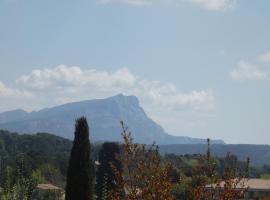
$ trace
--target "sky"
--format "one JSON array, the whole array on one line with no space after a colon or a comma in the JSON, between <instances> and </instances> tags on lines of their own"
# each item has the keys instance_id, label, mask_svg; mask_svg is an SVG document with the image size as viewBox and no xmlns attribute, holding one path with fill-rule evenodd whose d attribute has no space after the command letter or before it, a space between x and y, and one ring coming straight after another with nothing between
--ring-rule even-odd
<instances>
[{"instance_id":1,"label":"sky","mask_svg":"<svg viewBox=\"0 0 270 200\"><path fill-rule=\"evenodd\" d=\"M239 143L270 144L270 80L270 1L266 0L106 0L45 0L0 0L0 112L21 108L30 111L58 105L69 102L98 98L104 98L121 93L125 95L136 95L147 114L170 134L204 138L222 139L227 143Z\"/></svg>"}]
</instances>

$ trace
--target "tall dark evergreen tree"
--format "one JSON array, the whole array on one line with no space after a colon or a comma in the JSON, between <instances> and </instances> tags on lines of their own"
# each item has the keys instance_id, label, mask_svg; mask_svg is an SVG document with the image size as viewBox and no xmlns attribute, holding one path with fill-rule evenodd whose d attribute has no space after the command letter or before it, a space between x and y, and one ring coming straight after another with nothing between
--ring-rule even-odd
<instances>
[{"instance_id":1,"label":"tall dark evergreen tree","mask_svg":"<svg viewBox=\"0 0 270 200\"><path fill-rule=\"evenodd\" d=\"M97 200L105 200L108 198L107 196L110 191L116 187L118 187L116 184L116 178L114 173L112 169L112 164L119 171L121 171L122 167L122 165L119 159L118 158L120 155L120 149L119 144L111 142L105 142L102 146L102 147L99 153L99 161L100 165L98 166L97 175L97 183L96 188Z\"/></svg>"},{"instance_id":2,"label":"tall dark evergreen tree","mask_svg":"<svg viewBox=\"0 0 270 200\"><path fill-rule=\"evenodd\" d=\"M66 196L66 200L90 200L94 199L94 183L93 162L91 161L90 148L91 148L89 138L89 129L87 121L85 117L82 117L76 120L75 131L75 137L73 142L73 146L71 152L68 169L67 175Z\"/></svg>"}]
</instances>

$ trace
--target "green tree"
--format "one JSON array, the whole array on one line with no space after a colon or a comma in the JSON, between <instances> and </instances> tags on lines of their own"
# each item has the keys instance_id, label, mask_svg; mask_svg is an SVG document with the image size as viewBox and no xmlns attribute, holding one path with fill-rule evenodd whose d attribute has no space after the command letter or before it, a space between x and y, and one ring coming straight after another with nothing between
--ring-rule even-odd
<instances>
[{"instance_id":1,"label":"green tree","mask_svg":"<svg viewBox=\"0 0 270 200\"><path fill-rule=\"evenodd\" d=\"M9 166L7 166L4 171L3 174L5 178L3 182L0 186L0 199L3 200L32 200L35 193L36 184L34 180L30 178L25 177L24 178L22 170L20 165L17 170L12 168Z\"/></svg>"},{"instance_id":2,"label":"green tree","mask_svg":"<svg viewBox=\"0 0 270 200\"><path fill-rule=\"evenodd\" d=\"M104 200L108 198L108 192L117 187L116 182L116 178L113 170L112 169L112 165L117 168L117 170L121 171L122 167L121 163L119 158L120 152L119 144L111 142L105 142L102 146L102 147L99 153L99 161L100 165L98 166L97 177L97 183L96 188L97 200Z\"/></svg>"},{"instance_id":3,"label":"green tree","mask_svg":"<svg viewBox=\"0 0 270 200\"><path fill-rule=\"evenodd\" d=\"M71 152L68 169L67 175L66 194L66 200L92 200L94 197L94 193L93 189L94 183L93 162L91 160L90 148L89 133L89 129L87 121L85 117L82 117L76 120L75 131L75 137L73 142L73 146Z\"/></svg>"}]
</instances>

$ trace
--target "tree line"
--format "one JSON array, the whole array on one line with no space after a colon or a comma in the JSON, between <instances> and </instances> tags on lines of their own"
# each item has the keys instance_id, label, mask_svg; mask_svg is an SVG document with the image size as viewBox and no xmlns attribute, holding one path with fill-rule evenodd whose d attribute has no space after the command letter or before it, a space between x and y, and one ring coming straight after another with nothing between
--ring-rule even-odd
<instances>
[{"instance_id":1,"label":"tree line","mask_svg":"<svg viewBox=\"0 0 270 200\"><path fill-rule=\"evenodd\" d=\"M94 163L91 159L90 152L89 129L86 118L82 117L76 121L75 130L75 138L73 142L67 175L66 194L65 200L91 200L95 199L102 200L120 200L124 199L129 200L170 200L181 199L200 200L204 199L213 200L234 200L244 198L246 188L236 189L238 184L244 184L244 182L249 176L249 158L247 159L245 171L239 171L238 159L228 153L226 157L225 170L223 174L218 174L216 160L211 156L210 139L207 140L208 148L206 155L199 155L194 164L189 181L186 185L184 193L177 194L176 186L181 186L182 180L181 176L171 161L162 161L158 147L154 144L149 148L144 145L134 143L130 133L124 123L121 121L122 134L124 141L123 148L120 150L117 143L104 143L99 153L99 162L97 163L97 178L95 178L95 167ZM225 182L224 188L219 184ZM93 189L96 188L96 193Z\"/></svg>"},{"instance_id":2,"label":"tree line","mask_svg":"<svg viewBox=\"0 0 270 200\"><path fill-rule=\"evenodd\" d=\"M154 200L175 199L179 200L198 199L235 199L241 197L244 191L235 192L235 184L239 183L246 177L257 177L261 175L267 178L270 170L269 166L249 167L249 160L242 162L238 161L236 156L228 154L223 158L212 157L210 141L209 139L206 155L179 155L170 154L162 156L157 145L148 146L135 143L127 126L121 121L123 143L107 142L100 144L91 144L87 119L83 117L76 120L73 144L70 140L58 137L50 134L22 135L5 131L0 131L0 200L23 199L60 199L58 195L48 193L44 196L36 196L36 185L40 183L52 183L66 189L66 200L90 200L94 199L101 200ZM222 190L213 184L223 181L229 186L226 190ZM214 188L205 187L212 184ZM216 194L217 189L220 193Z\"/></svg>"}]
</instances>

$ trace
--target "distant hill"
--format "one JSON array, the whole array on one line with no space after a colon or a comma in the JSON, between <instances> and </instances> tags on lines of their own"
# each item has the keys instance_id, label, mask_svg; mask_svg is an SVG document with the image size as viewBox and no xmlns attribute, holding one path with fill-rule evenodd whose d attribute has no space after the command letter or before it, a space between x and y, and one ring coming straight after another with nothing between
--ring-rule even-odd
<instances>
[{"instance_id":1,"label":"distant hill","mask_svg":"<svg viewBox=\"0 0 270 200\"><path fill-rule=\"evenodd\" d=\"M0 157L4 158L6 157L10 157L13 159L21 153L34 152L41 152L47 155L53 156L54 155L62 154L66 154L69 156L72 145L72 141L52 134L44 133L39 133L30 135L28 134L24 134L12 133L8 131L0 130Z\"/></svg>"},{"instance_id":2,"label":"distant hill","mask_svg":"<svg viewBox=\"0 0 270 200\"><path fill-rule=\"evenodd\" d=\"M65 166L69 156L72 145L72 141L55 135L46 133L28 134L21 134L13 133L6 131L0 130L0 160L4 158L7 161L12 162L12 160L16 160L20 153L24 153L33 158L33 162L37 163L38 160L40 163L47 162L51 162L58 163L59 160L59 165ZM262 164L270 164L270 145L265 145L227 144L226 145L220 144L211 144L211 150L212 154L219 157L225 157L226 153L229 152L237 156L240 161L245 161L248 156L251 158L251 165ZM174 154L178 155L193 154L205 154L207 150L207 144L178 144L176 145L159 145L159 149L161 154ZM93 144L92 147L92 154L94 159L97 159L98 152L101 144ZM37 156L42 157L42 159L35 157Z\"/></svg>"},{"instance_id":3,"label":"distant hill","mask_svg":"<svg viewBox=\"0 0 270 200\"><path fill-rule=\"evenodd\" d=\"M155 141L158 144L200 144L205 143L205 139L197 139L188 137L172 136L165 132L163 128L148 117L141 106L140 108L138 99L134 96L125 96L120 94L106 99L97 99L65 104L51 108L47 108L39 111L29 112L22 110L17 110L1 113L0 114L0 129L3 129L20 133L26 133L49 132L69 139L73 139L74 125L75 119L83 115L88 119L90 126L91 133L90 133L92 141L121 141L121 136L120 121L123 120L129 127L136 142L149 144ZM225 143L221 140L217 140L212 143Z\"/></svg>"},{"instance_id":4,"label":"distant hill","mask_svg":"<svg viewBox=\"0 0 270 200\"><path fill-rule=\"evenodd\" d=\"M270 145L263 145L243 144L215 144L211 145L211 151L213 155L220 157L225 157L228 151L229 152L237 156L239 160L244 161L246 161L247 157L250 157L252 165L253 164L270 164ZM207 145L199 144L179 144L175 145L160 145L160 152L163 154L170 154L170 153L178 155L191 154L205 154L207 150Z\"/></svg>"}]
</instances>

